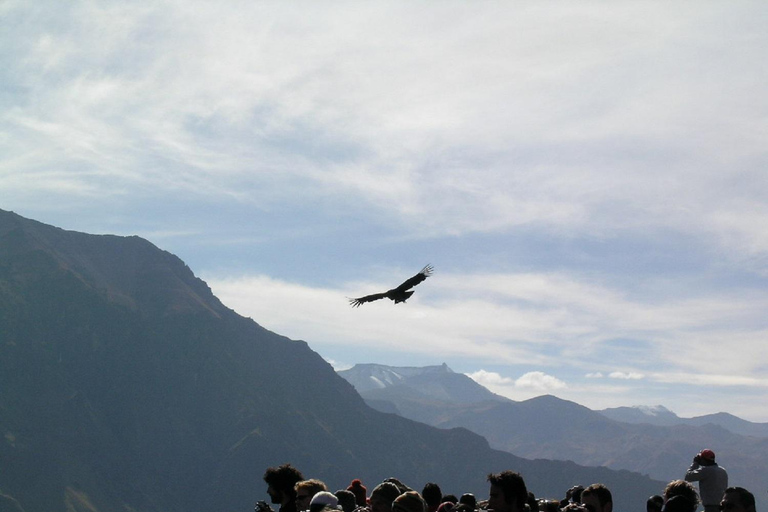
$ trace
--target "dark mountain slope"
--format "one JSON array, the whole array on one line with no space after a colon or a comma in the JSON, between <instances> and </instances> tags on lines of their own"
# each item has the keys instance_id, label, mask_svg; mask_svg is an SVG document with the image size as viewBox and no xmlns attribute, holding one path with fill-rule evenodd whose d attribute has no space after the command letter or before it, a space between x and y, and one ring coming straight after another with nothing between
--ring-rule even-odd
<instances>
[{"instance_id":1,"label":"dark mountain slope","mask_svg":"<svg viewBox=\"0 0 768 512\"><path fill-rule=\"evenodd\" d=\"M484 439L464 429L441 430L368 408L352 387L302 341L293 341L268 331L223 306L178 258L139 238L86 235L47 226L0 210L0 502L0 506L23 511L171 511L244 510L266 495L261 477L266 467L290 461L307 475L323 479L333 488L345 487L354 476L373 484L393 475L418 488L428 481L438 481L447 492L487 494L486 473L506 469L521 470L534 493L558 497L572 484L604 481L615 489L618 503L626 508L659 489L661 483L633 474L545 461L529 461L490 449Z\"/></svg>"}]
</instances>

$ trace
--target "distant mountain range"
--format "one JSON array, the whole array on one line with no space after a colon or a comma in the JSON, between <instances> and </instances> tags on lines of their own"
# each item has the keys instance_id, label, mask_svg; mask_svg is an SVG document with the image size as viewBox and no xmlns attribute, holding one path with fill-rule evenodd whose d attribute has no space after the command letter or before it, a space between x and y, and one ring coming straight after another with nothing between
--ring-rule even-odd
<instances>
[{"instance_id":1,"label":"distant mountain range","mask_svg":"<svg viewBox=\"0 0 768 512\"><path fill-rule=\"evenodd\" d=\"M714 414L695 418L681 418L663 407L626 407L594 411L575 403L547 395L520 402L513 401L494 394L465 375L455 373L445 365L420 368L362 364L338 373L352 384L372 407L442 428L464 427L485 437L493 447L524 457L573 461L579 464L637 471L664 481L682 478L694 454L706 447L718 453L718 462L728 469L731 484L752 489L761 505L768 506L764 491L768 470L768 424L750 422L725 413Z\"/></svg>"},{"instance_id":2,"label":"distant mountain range","mask_svg":"<svg viewBox=\"0 0 768 512\"><path fill-rule=\"evenodd\" d=\"M19 512L181 512L250 510L255 500L267 498L262 476L267 467L290 461L308 476L322 479L334 489L346 487L354 477L372 486L393 475L419 490L428 480L438 482L446 492L487 495L486 474L506 469L520 470L534 494L560 498L569 486L604 481L614 492L618 510L632 510L663 486L663 482L633 472L580 466L572 462L525 459L490 447L487 440L463 427L440 429L374 409L304 341L294 341L267 330L223 305L179 258L138 237L99 236L67 231L0 210L0 510ZM445 386L447 402L463 393Z\"/></svg>"},{"instance_id":3,"label":"distant mountain range","mask_svg":"<svg viewBox=\"0 0 768 512\"><path fill-rule=\"evenodd\" d=\"M645 423L660 426L688 425L695 426L716 425L732 432L746 436L763 437L768 437L768 423L754 423L724 412L689 418L681 418L671 411L662 406L640 406L611 408L598 411L608 418L623 422L640 424Z\"/></svg>"}]
</instances>

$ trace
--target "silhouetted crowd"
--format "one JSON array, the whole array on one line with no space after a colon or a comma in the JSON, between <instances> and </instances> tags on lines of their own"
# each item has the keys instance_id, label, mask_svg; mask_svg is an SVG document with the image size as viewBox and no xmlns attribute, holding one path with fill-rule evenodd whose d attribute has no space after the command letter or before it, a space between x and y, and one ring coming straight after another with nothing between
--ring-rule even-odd
<instances>
[{"instance_id":1,"label":"silhouetted crowd","mask_svg":"<svg viewBox=\"0 0 768 512\"><path fill-rule=\"evenodd\" d=\"M523 477L518 472L506 471L488 475L489 491L487 499L478 500L473 494L467 493L460 496L443 494L437 483L427 483L419 493L395 478L388 478L374 487L370 493L360 479L353 479L347 488L331 492L325 483L317 479L305 479L301 472L289 464L268 468L263 477L272 503L279 506L278 512L535 512L613 512L613 500L611 492L605 484L597 483L585 487L575 486L566 490L564 499L537 499L526 487ZM727 471L715 462L713 450L703 450L696 455L683 480L674 480L665 487L663 494L649 497L646 503L646 512L695 512L701 504L705 512L756 512L754 494L741 487L728 487ZM267 502L261 501L256 503L255 512L275 512ZM699 493L691 482L699 482Z\"/></svg>"}]
</instances>

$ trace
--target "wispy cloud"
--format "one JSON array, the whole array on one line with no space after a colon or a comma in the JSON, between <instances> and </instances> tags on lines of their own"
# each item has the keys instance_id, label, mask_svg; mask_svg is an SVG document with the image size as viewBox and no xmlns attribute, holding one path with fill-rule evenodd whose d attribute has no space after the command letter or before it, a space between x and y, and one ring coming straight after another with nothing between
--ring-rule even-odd
<instances>
[{"instance_id":1,"label":"wispy cloud","mask_svg":"<svg viewBox=\"0 0 768 512\"><path fill-rule=\"evenodd\" d=\"M80 4L33 16L42 29L27 34L23 24L13 31L20 57L6 62L11 86L26 87L26 98L6 110L7 153L31 175L62 167L60 186L82 191L86 197L146 189L215 193L239 201L276 204L284 200L304 201L319 197L357 197L357 202L402 217L403 225L435 234L500 231L527 225L575 234L662 229L698 232L702 239L755 256L768 253L766 183L749 170L763 154L756 133L768 130L758 113L765 101L760 81L745 80L734 62L759 57L758 45L719 47L726 54L703 67L678 68L677 62L693 62L711 39L698 37L741 14L706 3L694 15L670 19L666 8L650 8L632 17L633 8L609 9L587 4L581 8L532 6L523 13L497 3L470 9L457 5L439 10L400 5L347 8L343 17L325 7L305 6L301 11L276 5L196 6L157 2L133 5ZM713 123L729 118L727 153L722 151ZM758 37L750 23L736 34L737 41ZM723 103L722 90L739 91ZM7 16L26 17L19 6ZM675 44L685 32L687 44Z\"/></svg>"},{"instance_id":2,"label":"wispy cloud","mask_svg":"<svg viewBox=\"0 0 768 512\"><path fill-rule=\"evenodd\" d=\"M543 368L517 376L480 369L469 372L470 377L494 389L511 388L545 391L564 389L579 368L588 380L675 382L720 386L764 386L761 362L766 360L764 345L765 329L762 316L768 297L755 304L755 295L736 303L715 296L652 304L630 299L611 287L556 275L500 275L494 276L452 275L444 273L422 285L408 304L395 306L388 301L372 303L353 311L344 299L362 290L385 289L383 283L346 283L340 289L312 288L263 277L229 278L206 278L216 294L240 313L251 316L269 328L292 337L309 340L320 352L333 351L335 347L387 346L402 354L438 354L445 359L472 358L477 364ZM729 323L735 315L744 326L744 315L750 315L756 327L741 334L738 355L724 345L720 334L708 332L716 325ZM616 369L616 361L622 361L624 368ZM719 364L712 366L713 355ZM724 377L728 372L739 377Z\"/></svg>"},{"instance_id":3,"label":"wispy cloud","mask_svg":"<svg viewBox=\"0 0 768 512\"><path fill-rule=\"evenodd\" d=\"M641 386L655 389L654 403L663 403L667 385L761 389L768 358L765 347L768 267L768 208L766 94L764 7L761 3L623 4L548 2L524 6L499 3L435 5L398 2L301 5L245 2L10 2L0 3L0 191L6 208L70 229L144 235L195 264L227 305L280 333L310 341L328 358L345 365L342 349L362 346L368 354L397 353L471 362L470 374L484 369L516 392L558 388L563 395L626 398ZM385 305L351 311L344 297L397 285L388 278L416 259L436 263L440 274L421 287L406 307Z\"/></svg>"}]
</instances>

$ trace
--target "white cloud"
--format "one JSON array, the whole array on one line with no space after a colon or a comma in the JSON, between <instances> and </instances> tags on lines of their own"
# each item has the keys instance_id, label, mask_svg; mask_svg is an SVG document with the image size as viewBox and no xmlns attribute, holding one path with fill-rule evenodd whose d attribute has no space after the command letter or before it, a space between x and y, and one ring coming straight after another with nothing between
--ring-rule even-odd
<instances>
[{"instance_id":1,"label":"white cloud","mask_svg":"<svg viewBox=\"0 0 768 512\"><path fill-rule=\"evenodd\" d=\"M728 10L709 2L671 18L668 5L604 9L599 3L537 5L524 9L496 3L477 6L346 5L343 16L326 6L227 5L141 2L128 5L82 4L41 17L39 32L13 31L19 56L5 78L13 85L37 84L2 117L10 136L4 152L27 174L26 186L51 193L43 168L68 168L57 176L63 188L80 189L88 197L147 189L202 191L260 205L334 197L396 215L415 233L499 232L526 224L558 232L600 234L663 228L688 231L751 256L768 253L766 180L748 179L768 130L759 113L767 101L758 75L743 76L747 67L759 75L764 32L745 6ZM722 48L723 32L733 44Z\"/></svg>"},{"instance_id":2,"label":"white cloud","mask_svg":"<svg viewBox=\"0 0 768 512\"><path fill-rule=\"evenodd\" d=\"M538 392L548 392L562 389L567 387L567 384L554 376L548 375L540 371L535 371L524 374L515 381L515 386L519 388L525 388L534 390Z\"/></svg>"},{"instance_id":3,"label":"white cloud","mask_svg":"<svg viewBox=\"0 0 768 512\"><path fill-rule=\"evenodd\" d=\"M617 379L630 380L642 380L645 376L641 373L633 372L629 372L615 371L608 374L609 378Z\"/></svg>"},{"instance_id":4,"label":"white cloud","mask_svg":"<svg viewBox=\"0 0 768 512\"><path fill-rule=\"evenodd\" d=\"M687 298L651 303L632 299L610 287L557 274L452 275L442 271L439 279L433 278L421 285L406 305L395 305L386 300L351 309L345 297L355 296L362 291L387 289L387 283L345 283L338 289L313 288L260 276L221 279L214 276L205 277L217 296L240 313L254 318L269 328L295 338L307 339L319 344L391 344L398 350L479 358L496 363L514 364L525 360L529 365L560 366L563 359L573 361L593 376L605 374L614 379L638 380L654 369L662 367L688 372L701 369L703 374L708 374L705 364L715 353L720 373L726 368L735 375L756 374L768 356L763 342L766 330L762 316L768 305L768 295L755 293L743 296ZM635 367L617 371L608 364L596 369L589 359L612 349L612 356L632 361ZM749 320L756 328L736 333L715 329L730 323L743 326ZM613 339L642 339L642 350L636 349L636 343L612 344ZM738 341L740 348L737 354L721 341L725 337ZM686 358L679 358L680 350L688 354Z\"/></svg>"},{"instance_id":5,"label":"white cloud","mask_svg":"<svg viewBox=\"0 0 768 512\"><path fill-rule=\"evenodd\" d=\"M540 371L530 371L517 378L506 377L498 373L481 369L475 372L466 374L481 385L498 394L514 400L523 400L543 394L548 394L564 390L568 387L564 381Z\"/></svg>"},{"instance_id":6,"label":"white cloud","mask_svg":"<svg viewBox=\"0 0 768 512\"><path fill-rule=\"evenodd\" d=\"M581 393L579 378L564 374L564 360L602 397L619 397L637 383L679 383L702 386L761 388L768 355L766 345L768 297L760 279L768 276L768 180L764 179L768 72L762 50L768 43L760 4L618 4L607 9L604 3L472 4L348 3L340 11L322 3L295 5L238 1L226 3L147 1L120 3L3 2L0 71L5 93L0 99L0 189L6 208L75 218L100 232L142 232L173 242L183 238L189 255L209 254L203 271L236 261L258 261L237 276L209 273L209 282L225 303L276 331L320 346L392 347L405 353L463 358L480 368L515 367L517 375L537 368L520 383L545 386L547 376L569 383L562 393ZM446 272L419 288L407 307L388 304L351 311L343 297L392 286L385 278L323 287L269 277L268 249L276 244L295 264L318 269L318 282L336 283L349 254L368 261L439 250L452 268L467 268L469 260L486 272ZM294 247L316 234L322 223L336 238ZM320 270L316 255L333 264Z\"/></svg>"},{"instance_id":7,"label":"white cloud","mask_svg":"<svg viewBox=\"0 0 768 512\"><path fill-rule=\"evenodd\" d=\"M482 369L475 372L465 374L478 383L486 387L504 386L515 385L515 380L509 377L504 377L495 372L490 372Z\"/></svg>"}]
</instances>

